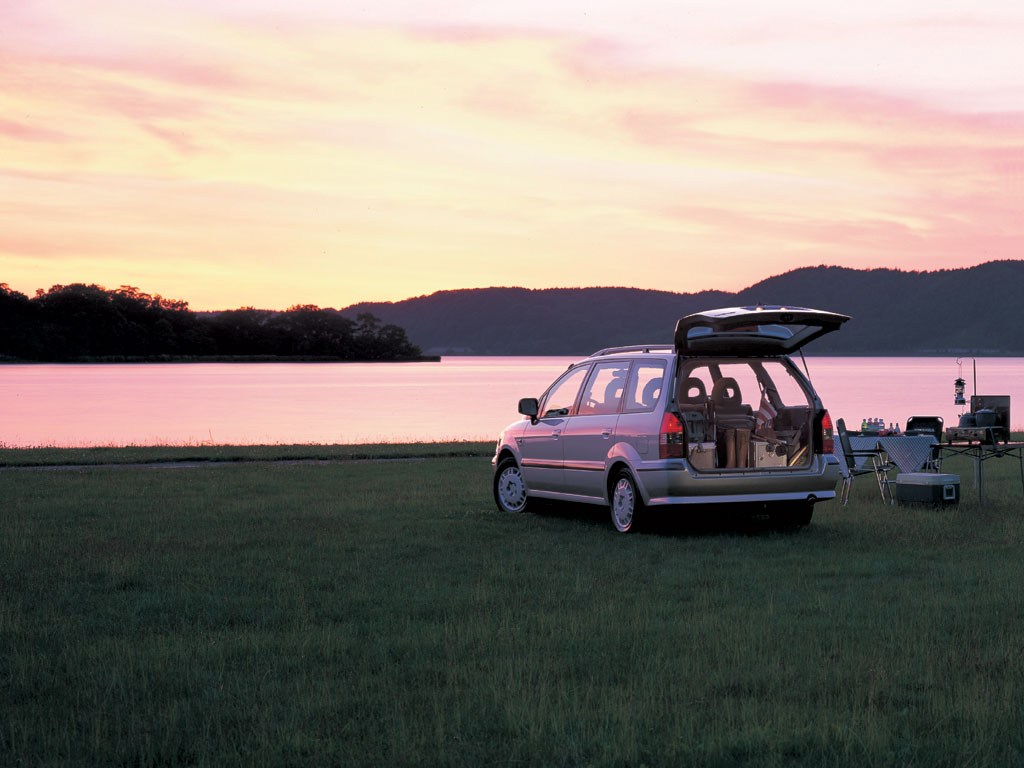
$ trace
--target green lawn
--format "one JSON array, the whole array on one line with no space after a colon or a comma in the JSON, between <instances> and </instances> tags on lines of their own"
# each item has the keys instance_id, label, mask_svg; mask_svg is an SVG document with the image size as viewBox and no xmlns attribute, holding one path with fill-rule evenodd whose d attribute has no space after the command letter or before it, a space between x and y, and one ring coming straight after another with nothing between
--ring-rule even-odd
<instances>
[{"instance_id":1,"label":"green lawn","mask_svg":"<svg viewBox=\"0 0 1024 768\"><path fill-rule=\"evenodd\" d=\"M820 504L810 529L790 535L721 526L684 526L662 515L642 533L620 536L599 508L552 506L520 517L498 514L490 497L489 445L459 444L340 452L297 447L276 458L332 459L319 463L255 463L259 451L203 467L99 467L0 470L0 765L375 766L626 766L839 765L1004 766L1024 763L1024 512L1016 461L992 461L985 467L989 504L978 506L967 461L944 467L963 476L963 501L957 509L886 507L874 501L871 477L858 479L850 507ZM0 451L2 465L40 463L30 452ZM341 461L375 455L402 461ZM90 463L68 453L66 464Z\"/></svg>"}]
</instances>

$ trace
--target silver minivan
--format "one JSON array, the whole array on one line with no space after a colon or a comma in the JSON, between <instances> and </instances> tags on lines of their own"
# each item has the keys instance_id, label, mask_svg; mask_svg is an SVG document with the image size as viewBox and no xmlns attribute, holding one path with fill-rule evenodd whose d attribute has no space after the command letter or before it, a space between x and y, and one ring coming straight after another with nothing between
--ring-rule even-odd
<instances>
[{"instance_id":1,"label":"silver minivan","mask_svg":"<svg viewBox=\"0 0 1024 768\"><path fill-rule=\"evenodd\" d=\"M494 457L493 493L499 509L509 512L527 511L533 499L550 499L608 505L617 531L630 532L647 507L739 504L770 514L773 521L788 528L808 525L816 502L833 499L842 468L833 453L833 425L809 379L789 357L809 342L842 326L848 316L798 307L758 306L720 309L688 315L677 322L673 344L606 348L571 366L538 398L523 398L518 407L524 417L505 428L498 440Z\"/></svg>"}]
</instances>

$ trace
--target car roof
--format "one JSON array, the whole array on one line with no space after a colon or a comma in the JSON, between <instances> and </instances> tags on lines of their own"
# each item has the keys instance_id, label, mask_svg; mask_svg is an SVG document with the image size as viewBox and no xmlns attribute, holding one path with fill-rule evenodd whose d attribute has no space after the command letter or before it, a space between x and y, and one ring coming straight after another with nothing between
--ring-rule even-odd
<instances>
[{"instance_id":1,"label":"car roof","mask_svg":"<svg viewBox=\"0 0 1024 768\"><path fill-rule=\"evenodd\" d=\"M650 344L648 345L634 345L604 348L593 353L589 356L591 358L622 354L674 354L676 350L672 346L664 344Z\"/></svg>"}]
</instances>

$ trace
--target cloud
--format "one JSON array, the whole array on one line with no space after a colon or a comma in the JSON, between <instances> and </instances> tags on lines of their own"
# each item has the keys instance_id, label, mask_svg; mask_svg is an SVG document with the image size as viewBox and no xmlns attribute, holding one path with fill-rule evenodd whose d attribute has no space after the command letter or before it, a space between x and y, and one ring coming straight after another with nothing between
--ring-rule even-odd
<instances>
[{"instance_id":1,"label":"cloud","mask_svg":"<svg viewBox=\"0 0 1024 768\"><path fill-rule=\"evenodd\" d=\"M0 118L0 136L20 141L49 143L66 141L69 137L66 133L43 126L30 124L22 122Z\"/></svg>"},{"instance_id":2,"label":"cloud","mask_svg":"<svg viewBox=\"0 0 1024 768\"><path fill-rule=\"evenodd\" d=\"M123 18L101 3L100 24L90 26L43 3L28 34L10 45L0 69L0 213L13 222L0 241L0 257L33 283L92 281L181 296L197 307L313 303L330 306L481 284L579 285L621 282L625 265L632 284L674 290L738 287L791 266L822 263L919 268L977 258L1012 258L1024 232L1020 111L977 114L890 89L822 83L818 77L786 78L640 56L621 37L518 23L351 23L336 15L249 15L245 3L201 13L198 6L131 6ZM138 274L172 282L151 285Z\"/></svg>"}]
</instances>

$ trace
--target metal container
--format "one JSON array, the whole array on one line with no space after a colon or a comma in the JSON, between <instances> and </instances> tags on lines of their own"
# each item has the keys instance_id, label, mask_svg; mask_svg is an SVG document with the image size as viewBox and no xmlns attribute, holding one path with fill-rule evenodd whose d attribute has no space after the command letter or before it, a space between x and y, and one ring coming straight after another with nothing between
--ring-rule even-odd
<instances>
[{"instance_id":1,"label":"metal container","mask_svg":"<svg viewBox=\"0 0 1024 768\"><path fill-rule=\"evenodd\" d=\"M751 449L752 457L751 466L758 467L783 467L787 466L787 451L785 446L780 444L772 444L765 441L753 440L751 443Z\"/></svg>"},{"instance_id":2,"label":"metal container","mask_svg":"<svg viewBox=\"0 0 1024 768\"><path fill-rule=\"evenodd\" d=\"M996 425L997 415L995 411L987 408L977 410L974 414L976 426L984 428L992 427Z\"/></svg>"},{"instance_id":3,"label":"metal container","mask_svg":"<svg viewBox=\"0 0 1024 768\"><path fill-rule=\"evenodd\" d=\"M713 442L689 442L688 459L689 463L696 469L700 470L707 469L714 469L716 464L716 444Z\"/></svg>"}]
</instances>

